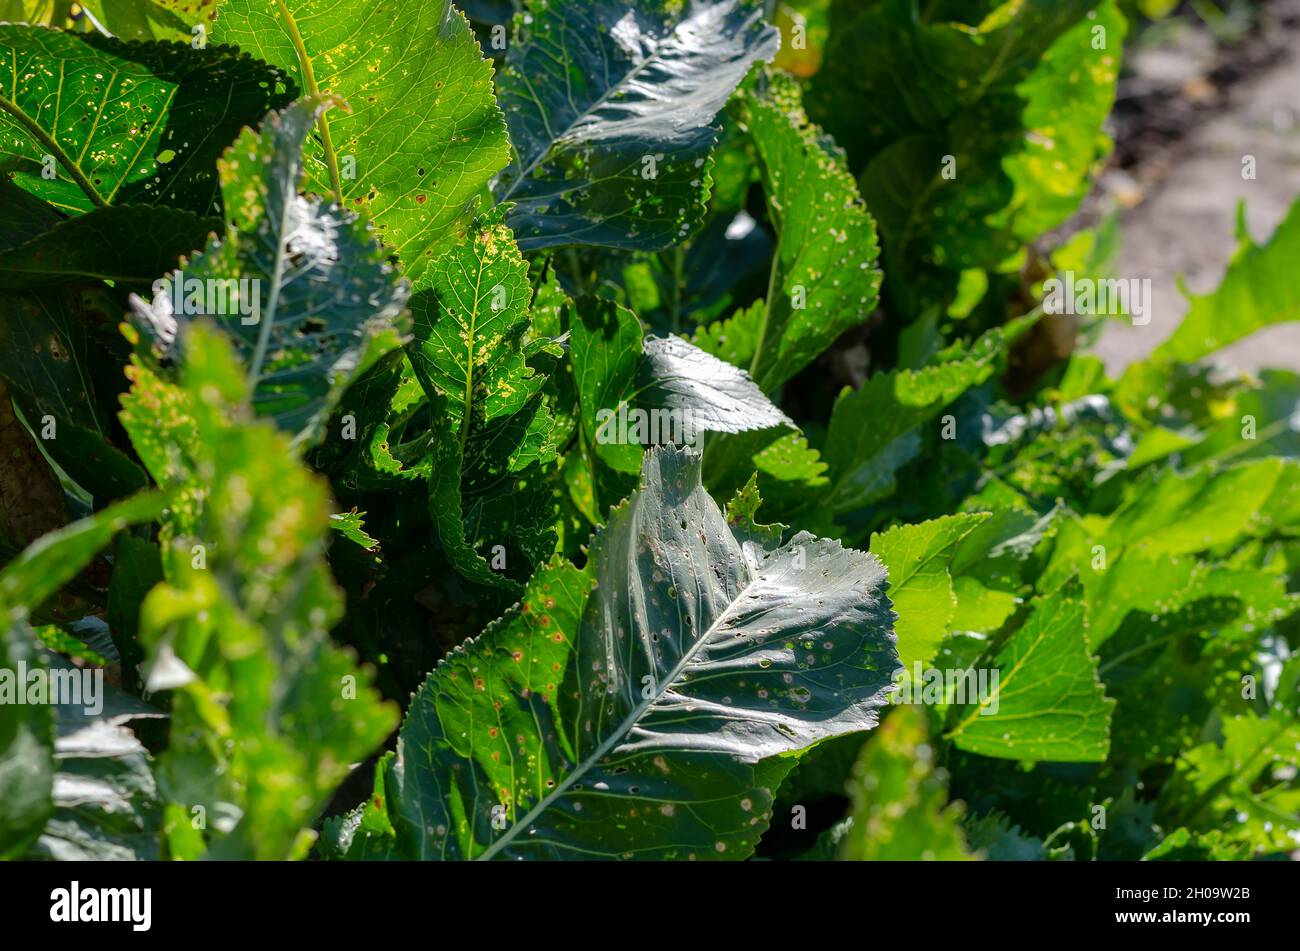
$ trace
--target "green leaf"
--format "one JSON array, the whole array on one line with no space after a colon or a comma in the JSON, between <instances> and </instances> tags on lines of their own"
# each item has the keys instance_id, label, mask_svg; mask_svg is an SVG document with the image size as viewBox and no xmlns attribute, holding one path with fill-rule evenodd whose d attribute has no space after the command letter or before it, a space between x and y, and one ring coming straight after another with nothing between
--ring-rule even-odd
<instances>
[{"instance_id":1,"label":"green leaf","mask_svg":"<svg viewBox=\"0 0 1300 951\"><path fill-rule=\"evenodd\" d=\"M631 250L660 250L682 241L701 220L709 191L709 154L717 140L716 115L753 63L772 60L780 43L777 31L762 22L759 5L751 0L705 0L687 5L671 0L644 0L633 8L613 0L529 0L497 85L509 127L513 156L494 187L499 199L516 203L509 220L525 250L568 244L587 244Z\"/></svg>"},{"instance_id":2,"label":"green leaf","mask_svg":"<svg viewBox=\"0 0 1300 951\"><path fill-rule=\"evenodd\" d=\"M350 766L373 752L394 725L396 710L379 699L368 672L357 668L351 655L330 643L329 630L342 614L342 599L325 563L331 505L327 484L300 466L287 436L267 423L246 418L247 379L225 335L201 325L192 329L178 385L168 384L137 361L131 391L123 400L122 420L159 482L176 487L180 501L169 510L162 537L165 580L150 591L140 611L140 638L146 649L146 689L173 691L170 744L159 757L156 777L167 806L166 847L173 857L286 859L304 856L311 842L310 826ZM189 820L200 805L208 819L206 830L194 831Z\"/></svg>"},{"instance_id":3,"label":"green leaf","mask_svg":"<svg viewBox=\"0 0 1300 951\"><path fill-rule=\"evenodd\" d=\"M11 612L21 608L28 611L34 609L77 576L94 557L126 526L155 520L169 502L165 493L154 492L137 496L43 536L27 548L0 571L0 606Z\"/></svg>"},{"instance_id":4,"label":"green leaf","mask_svg":"<svg viewBox=\"0 0 1300 951\"><path fill-rule=\"evenodd\" d=\"M964 392L991 376L1002 339L1001 331L994 330L966 350L955 348L952 354L920 370L900 370L872 375L858 391L844 390L834 405L825 444L825 460L829 464L833 486L822 502L834 512L845 512L884 498L896 489L896 472L920 453L924 440L918 428L934 419L944 408Z\"/></svg>"},{"instance_id":5,"label":"green leaf","mask_svg":"<svg viewBox=\"0 0 1300 951\"><path fill-rule=\"evenodd\" d=\"M1218 289L1208 295L1189 295L1190 309L1174 333L1155 350L1149 359L1155 362L1192 363L1265 327L1281 322L1300 319L1300 291L1294 279L1294 263L1300 253L1300 201L1296 201L1267 244L1260 245L1245 237Z\"/></svg>"},{"instance_id":6,"label":"green leaf","mask_svg":"<svg viewBox=\"0 0 1300 951\"><path fill-rule=\"evenodd\" d=\"M967 850L961 820L964 811L960 803L948 804L946 774L934 766L935 753L928 743L925 713L906 706L894 709L864 747L849 782L852 822L839 844L839 859L849 861L950 861L974 858Z\"/></svg>"},{"instance_id":7,"label":"green leaf","mask_svg":"<svg viewBox=\"0 0 1300 951\"><path fill-rule=\"evenodd\" d=\"M1215 467L1203 467L1186 476L1171 470L1137 490L1132 498L1113 516L1104 540L1109 552L1126 545L1140 546L1147 554L1172 556L1192 553L1232 543L1242 537L1255 522L1282 475L1283 461L1273 457L1220 470Z\"/></svg>"},{"instance_id":8,"label":"green leaf","mask_svg":"<svg viewBox=\"0 0 1300 951\"><path fill-rule=\"evenodd\" d=\"M0 859L8 860L22 857L39 835L52 809L51 794L54 771L51 749L53 728L52 710L49 705L17 703L12 695L0 702ZM0 670L10 683L4 693L26 689L26 683L13 683L20 662L30 670L44 667L25 624L15 622L5 606L5 616L0 619Z\"/></svg>"},{"instance_id":9,"label":"green leaf","mask_svg":"<svg viewBox=\"0 0 1300 951\"><path fill-rule=\"evenodd\" d=\"M468 220L467 207L509 160L505 124L492 92L492 66L484 60L469 24L449 0L406 0L381 8L363 0L342 0L323 9L313 0L224 0L212 29L215 41L231 43L286 71L305 94L339 97L349 107L318 116L318 134L304 143L308 191L331 197L342 207L365 211L400 259L407 277L415 282L432 258L458 240Z\"/></svg>"},{"instance_id":10,"label":"green leaf","mask_svg":"<svg viewBox=\"0 0 1300 951\"><path fill-rule=\"evenodd\" d=\"M129 524L152 520L161 512L166 498L158 492L129 500L40 538L0 571L0 669L6 676L0 678L0 858L20 857L40 833L53 807L50 796L54 781L52 715L49 705L13 702L12 690L26 690L26 683L16 681L19 662L31 669L45 667L23 618L78 575L111 538Z\"/></svg>"},{"instance_id":11,"label":"green leaf","mask_svg":"<svg viewBox=\"0 0 1300 951\"><path fill-rule=\"evenodd\" d=\"M52 788L53 811L30 855L36 857L64 861L105 861L156 860L159 856L159 834L162 824L162 808L152 770L152 757L126 723L141 717L161 718L166 715L109 686L102 686L104 711L91 716L84 707L57 705L57 733L53 747L57 767Z\"/></svg>"},{"instance_id":12,"label":"green leaf","mask_svg":"<svg viewBox=\"0 0 1300 951\"><path fill-rule=\"evenodd\" d=\"M139 692L139 666L145 657L138 639L140 607L149 590L163 578L159 546L153 542L124 533L118 539L114 552L114 568L108 594L107 619L114 643L121 659L122 683L124 690Z\"/></svg>"},{"instance_id":13,"label":"green leaf","mask_svg":"<svg viewBox=\"0 0 1300 951\"><path fill-rule=\"evenodd\" d=\"M966 822L966 832L970 847L983 853L987 861L1042 861L1048 858L1047 851L1042 840L1026 834L1005 816L998 813L992 813Z\"/></svg>"},{"instance_id":14,"label":"green leaf","mask_svg":"<svg viewBox=\"0 0 1300 951\"><path fill-rule=\"evenodd\" d=\"M793 427L793 422L768 399L746 372L711 355L679 337L671 336L664 338L649 337L644 340L644 351L638 371L637 404L648 410L667 410L679 418L682 438L689 443L702 432L733 433L769 429L782 426Z\"/></svg>"},{"instance_id":15,"label":"green leaf","mask_svg":"<svg viewBox=\"0 0 1300 951\"><path fill-rule=\"evenodd\" d=\"M765 827L776 784L791 762L782 756L823 739L874 726L896 662L883 570L875 558L802 533L771 553L738 540L699 482L699 457L691 450L654 450L647 454L642 488L614 512L591 548L592 568L582 573L559 559L532 580L519 606L443 661L416 695L381 788L401 856L428 858L745 858Z\"/></svg>"},{"instance_id":16,"label":"green leaf","mask_svg":"<svg viewBox=\"0 0 1300 951\"><path fill-rule=\"evenodd\" d=\"M1026 242L1064 221L1082 199L1095 162L1110 146L1099 130L1112 105L1125 24L1114 3L1088 0L1033 0L1000 4L980 23L982 11L973 11L975 23L950 22L918 0L890 0L869 4L838 0L825 65L811 83L809 111L846 148L868 204L880 223L895 306L911 315L919 314L936 290L918 275L939 272L946 304L955 292L958 273L972 268L997 269Z\"/></svg>"},{"instance_id":17,"label":"green leaf","mask_svg":"<svg viewBox=\"0 0 1300 951\"><path fill-rule=\"evenodd\" d=\"M755 472L744 487L738 491L726 507L727 523L740 542L751 541L765 549L774 548L779 545L787 527L779 524L761 524L756 521L756 513L762 502L757 487L757 475Z\"/></svg>"},{"instance_id":18,"label":"green leaf","mask_svg":"<svg viewBox=\"0 0 1300 951\"><path fill-rule=\"evenodd\" d=\"M731 317L700 327L693 336L693 342L702 349L734 365L748 368L756 358L759 333L764 324L767 311L766 300L758 300L745 309L739 310Z\"/></svg>"},{"instance_id":19,"label":"green leaf","mask_svg":"<svg viewBox=\"0 0 1300 951\"><path fill-rule=\"evenodd\" d=\"M642 463L642 445L629 441L609 437L614 434L601 432L602 423L617 422L619 410L634 393L643 350L643 330L635 314L617 303L601 298L580 298L575 304L571 329L571 361L580 410L581 423L586 444L605 464L622 473L638 473Z\"/></svg>"},{"instance_id":20,"label":"green leaf","mask_svg":"<svg viewBox=\"0 0 1300 951\"><path fill-rule=\"evenodd\" d=\"M169 205L207 216L221 211L214 161L245 125L255 124L267 110L283 107L293 98L284 73L227 47L191 48L188 44L132 43L95 34L81 35L34 27L0 23L0 45L12 51L11 68L0 82L0 164L16 168L15 182L27 191L72 214L115 204ZM45 168L58 168L54 179L42 174Z\"/></svg>"},{"instance_id":21,"label":"green leaf","mask_svg":"<svg viewBox=\"0 0 1300 951\"><path fill-rule=\"evenodd\" d=\"M1085 608L1076 591L1068 591L1034 602L1028 619L997 651L987 665L998 672L998 680L988 698L954 708L945 738L961 749L987 756L1008 759L1062 762L1103 762L1109 749L1109 722L1115 702L1105 696L1087 638Z\"/></svg>"},{"instance_id":22,"label":"green leaf","mask_svg":"<svg viewBox=\"0 0 1300 951\"><path fill-rule=\"evenodd\" d=\"M865 321L875 309L882 275L875 265L879 251L873 222L864 205L842 154L803 113L798 84L784 74L770 73L763 90L743 100L742 116L752 138L759 162L769 216L779 235L765 308L756 335L748 369L762 388L770 393L810 363L847 330Z\"/></svg>"},{"instance_id":23,"label":"green leaf","mask_svg":"<svg viewBox=\"0 0 1300 951\"><path fill-rule=\"evenodd\" d=\"M536 555L551 548L541 536L520 544L522 538L538 533L549 510L536 494L540 489L539 468L555 458L551 418L542 388L545 381L526 361L522 344L529 327L530 286L524 261L504 220L504 210L498 207L474 222L472 240L437 257L426 273L425 285L411 302L415 318L415 342L410 351L412 365L429 398L434 419L430 450L430 505L436 531L449 561L463 574L479 583L517 593L520 583L495 571L477 550L486 544L501 546L512 575L529 575Z\"/></svg>"},{"instance_id":24,"label":"green leaf","mask_svg":"<svg viewBox=\"0 0 1300 951\"><path fill-rule=\"evenodd\" d=\"M0 295L0 373L15 390L25 394L36 411L107 438L109 404L108 394L101 392L94 370L96 363L106 359L99 351L91 329L99 322L107 323L121 315L115 298L101 286L89 284L71 284L67 286Z\"/></svg>"},{"instance_id":25,"label":"green leaf","mask_svg":"<svg viewBox=\"0 0 1300 951\"><path fill-rule=\"evenodd\" d=\"M583 298L577 304L577 317L571 325L572 362L585 437L598 456L618 472L631 473L640 470L642 448L653 444L693 444L701 433L739 433L794 425L763 393L745 372L676 336L642 338L642 327L635 314L618 304L603 299Z\"/></svg>"},{"instance_id":26,"label":"green leaf","mask_svg":"<svg viewBox=\"0 0 1300 951\"><path fill-rule=\"evenodd\" d=\"M827 466L816 449L809 446L807 438L800 432L785 432L766 430L710 440L705 464L706 482L713 491L720 493L739 489L750 476L757 471L759 488L771 512L793 521L796 513L807 519L810 510L818 506L829 483L825 474Z\"/></svg>"},{"instance_id":27,"label":"green leaf","mask_svg":"<svg viewBox=\"0 0 1300 951\"><path fill-rule=\"evenodd\" d=\"M488 560L479 553L474 539L470 539L465 522L464 493L466 489L464 475L465 460L457 431L443 424L435 429L430 440L429 475L429 506L434 528L448 562L465 577L484 586L501 590L516 597L522 589L520 583L494 570ZM446 422L450 416L446 400L436 393L431 400L435 416Z\"/></svg>"},{"instance_id":28,"label":"green leaf","mask_svg":"<svg viewBox=\"0 0 1300 951\"><path fill-rule=\"evenodd\" d=\"M982 513L948 516L915 525L899 525L881 534L872 534L869 550L884 563L889 575L889 593L898 616L895 626L901 664L910 671L914 664L927 665L936 653L956 612L957 604L949 568L953 555L964 538L989 516Z\"/></svg>"},{"instance_id":29,"label":"green leaf","mask_svg":"<svg viewBox=\"0 0 1300 951\"><path fill-rule=\"evenodd\" d=\"M44 438L47 420L38 404L32 401L21 390L14 393L15 402L21 409L25 417L42 435L41 446L67 477L99 501L117 500L144 490L147 486L147 478L143 469L125 452L113 444L109 428L83 428L55 417L50 428L51 438Z\"/></svg>"},{"instance_id":30,"label":"green leaf","mask_svg":"<svg viewBox=\"0 0 1300 951\"><path fill-rule=\"evenodd\" d=\"M1169 799L1172 812L1185 823L1201 828L1217 825L1230 857L1286 855L1293 851L1297 795L1295 776L1300 763L1300 701L1300 663L1294 656L1281 668L1274 694L1265 710L1224 718L1217 738L1186 752L1177 762L1177 773Z\"/></svg>"},{"instance_id":31,"label":"green leaf","mask_svg":"<svg viewBox=\"0 0 1300 951\"><path fill-rule=\"evenodd\" d=\"M334 514L330 515L330 525L332 529L348 540L368 551L373 550L379 545L379 540L369 535L364 529L364 512L357 512L354 508L352 512Z\"/></svg>"},{"instance_id":32,"label":"green leaf","mask_svg":"<svg viewBox=\"0 0 1300 951\"><path fill-rule=\"evenodd\" d=\"M543 381L526 365L521 343L529 325L529 305L532 294L528 279L528 269L504 220L504 210L497 207L474 223L471 240L437 257L411 303L415 321L415 345L411 351L412 363L427 391L436 390L448 398L448 408L464 445L475 425L489 424L502 417L516 414L538 392Z\"/></svg>"},{"instance_id":33,"label":"green leaf","mask_svg":"<svg viewBox=\"0 0 1300 951\"><path fill-rule=\"evenodd\" d=\"M302 147L323 108L305 100L267 118L260 132L247 129L219 162L227 217L226 232L167 278L167 284L150 304L131 298L137 321L144 327L163 328L156 334L165 344L177 320L188 326L201 315L213 317L236 345L247 371L256 411L300 439L313 440L347 382L377 357L376 347L393 347L391 332L403 311L409 294L367 226L352 213L320 199L298 195L303 175Z\"/></svg>"},{"instance_id":34,"label":"green leaf","mask_svg":"<svg viewBox=\"0 0 1300 951\"><path fill-rule=\"evenodd\" d=\"M221 229L221 219L201 217L183 209L142 205L116 205L57 222L50 229L17 246L0 252L0 288L8 290L58 284L83 277L121 283L148 282L176 266L178 259L203 245L210 234Z\"/></svg>"}]
</instances>

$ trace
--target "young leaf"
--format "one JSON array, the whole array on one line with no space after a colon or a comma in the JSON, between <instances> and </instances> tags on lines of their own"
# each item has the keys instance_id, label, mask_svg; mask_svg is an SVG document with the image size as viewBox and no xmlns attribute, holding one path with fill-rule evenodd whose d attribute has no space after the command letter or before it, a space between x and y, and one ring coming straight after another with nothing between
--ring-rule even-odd
<instances>
[{"instance_id":1,"label":"young leaf","mask_svg":"<svg viewBox=\"0 0 1300 951\"><path fill-rule=\"evenodd\" d=\"M1027 620L987 662L999 675L990 697L953 708L950 728L944 736L959 748L986 756L1019 760L1065 762L1103 762L1108 754L1110 718L1116 701L1106 698L1087 639L1085 607L1073 588L1036 602Z\"/></svg>"},{"instance_id":2,"label":"young leaf","mask_svg":"<svg viewBox=\"0 0 1300 951\"><path fill-rule=\"evenodd\" d=\"M449 0L404 0L381 8L365 0L340 0L323 6L315 0L226 0L219 7L212 38L235 45L279 67L295 79L304 94L338 97L347 107L318 116L318 134L305 141L308 191L332 197L339 206L366 211L386 243L396 250L408 278L415 282L432 258L452 244L468 221L467 206L509 159L505 124L492 92L492 66L484 60L469 24Z\"/></svg>"},{"instance_id":3,"label":"young leaf","mask_svg":"<svg viewBox=\"0 0 1300 951\"><path fill-rule=\"evenodd\" d=\"M883 570L875 558L802 533L774 552L738 539L700 483L699 456L689 450L654 450L647 454L641 489L615 510L594 544L587 573L558 560L532 580L520 605L441 663L415 697L382 786L398 854L424 858L745 858L765 826L776 783L789 766L779 755L804 748L818 740L874 726L897 660ZM372 850L383 843L345 836L338 847Z\"/></svg>"},{"instance_id":4,"label":"young leaf","mask_svg":"<svg viewBox=\"0 0 1300 951\"><path fill-rule=\"evenodd\" d=\"M948 565L963 539L989 516L984 513L947 516L915 525L901 525L871 537L870 551L882 561L889 573L889 594L899 618L894 625L898 638L900 662L910 672L915 663L928 665L946 635L957 606Z\"/></svg>"},{"instance_id":5,"label":"young leaf","mask_svg":"<svg viewBox=\"0 0 1300 951\"><path fill-rule=\"evenodd\" d=\"M1151 362L1192 363L1263 328L1280 322L1300 319L1300 290L1295 279L1294 264L1300 254L1300 201L1296 201L1268 243L1260 245L1246 237L1217 290L1207 295L1190 295L1190 310L1173 334L1158 347L1151 356Z\"/></svg>"},{"instance_id":6,"label":"young leaf","mask_svg":"<svg viewBox=\"0 0 1300 951\"><path fill-rule=\"evenodd\" d=\"M390 335L407 302L408 287L396 274L369 230L353 213L318 198L301 198L302 147L323 108L306 100L268 117L259 133L247 128L219 163L227 218L226 233L168 277L173 292L159 294L150 305L132 297L137 316L147 323L175 321L174 299L183 298L186 323L201 315L213 316L234 342L246 367L255 410L302 439L314 438L347 381L378 356L373 349L397 343Z\"/></svg>"},{"instance_id":7,"label":"young leaf","mask_svg":"<svg viewBox=\"0 0 1300 951\"><path fill-rule=\"evenodd\" d=\"M762 22L759 5L751 0L701 0L688 5L670 0L644 0L634 6L612 0L530 0L521 31L513 40L498 86L514 156L494 187L499 200L516 203L509 220L525 250L568 244L586 244L625 249L658 250L682 241L701 220L709 190L708 159L718 133L711 123L753 63L772 60L780 43L777 31Z\"/></svg>"},{"instance_id":8,"label":"young leaf","mask_svg":"<svg viewBox=\"0 0 1300 951\"><path fill-rule=\"evenodd\" d=\"M214 161L244 126L255 124L269 110L284 107L293 97L284 73L224 46L196 50L182 44L130 43L93 33L82 35L20 25L0 24L0 46L11 50L11 67L0 80L0 162L18 162L17 185L71 214L115 204L170 205L204 215L220 213L220 198ZM57 166L58 174L51 179L42 171Z\"/></svg>"},{"instance_id":9,"label":"young leaf","mask_svg":"<svg viewBox=\"0 0 1300 951\"><path fill-rule=\"evenodd\" d=\"M834 512L849 511L885 497L895 489L897 471L919 453L924 442L918 428L934 419L946 406L971 387L980 384L992 374L1002 337L1000 330L991 332L967 350L955 347L950 357L919 370L900 370L872 375L858 391L845 390L835 403L826 440L825 458L830 467L832 486L823 502Z\"/></svg>"}]
</instances>

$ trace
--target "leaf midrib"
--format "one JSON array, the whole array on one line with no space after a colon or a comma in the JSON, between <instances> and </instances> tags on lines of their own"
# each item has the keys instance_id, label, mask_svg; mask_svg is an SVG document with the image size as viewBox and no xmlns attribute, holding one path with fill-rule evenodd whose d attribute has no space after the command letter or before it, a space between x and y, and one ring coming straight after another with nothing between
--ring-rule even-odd
<instances>
[{"instance_id":1,"label":"leaf midrib","mask_svg":"<svg viewBox=\"0 0 1300 951\"><path fill-rule=\"evenodd\" d=\"M300 65L307 94L317 99L322 98L314 73L314 68L295 18L289 9L285 0L274 0L284 19L287 31ZM337 157L331 134L327 113L322 112L317 119L317 125L321 134L322 145L334 195L340 207L344 206L344 201L338 167Z\"/></svg>"},{"instance_id":2,"label":"leaf midrib","mask_svg":"<svg viewBox=\"0 0 1300 951\"><path fill-rule=\"evenodd\" d=\"M661 682L654 695L639 702L632 710L592 753L579 764L526 814L475 859L486 860L493 857L543 813L580 778L598 764L665 693L675 683L700 650L711 640L715 632L754 583L753 577L684 654L677 664Z\"/></svg>"}]
</instances>

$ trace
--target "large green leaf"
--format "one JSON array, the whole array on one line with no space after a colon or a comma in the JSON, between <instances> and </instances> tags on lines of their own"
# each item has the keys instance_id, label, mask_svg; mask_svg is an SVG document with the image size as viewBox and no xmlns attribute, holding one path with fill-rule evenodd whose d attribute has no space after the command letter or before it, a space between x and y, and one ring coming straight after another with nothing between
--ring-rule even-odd
<instances>
[{"instance_id":1,"label":"large green leaf","mask_svg":"<svg viewBox=\"0 0 1300 951\"><path fill-rule=\"evenodd\" d=\"M559 559L532 580L519 606L442 662L416 696L379 789L392 833L369 804L336 829L335 850L359 856L385 852L421 858L745 858L765 828L776 784L790 762L782 756L823 739L874 726L897 660L883 570L876 558L802 533L775 551L739 540L700 483L699 456L690 450L655 450L647 453L642 488L615 510L591 548L591 568L581 572Z\"/></svg>"},{"instance_id":2,"label":"large green leaf","mask_svg":"<svg viewBox=\"0 0 1300 951\"><path fill-rule=\"evenodd\" d=\"M583 430L589 445L602 460L619 472L639 472L642 448L653 444L692 443L703 433L737 433L793 426L792 422L758 387L746 372L677 336L643 338L640 321L630 310L612 301L584 297L577 302L570 329L572 362Z\"/></svg>"},{"instance_id":3,"label":"large green leaf","mask_svg":"<svg viewBox=\"0 0 1300 951\"><path fill-rule=\"evenodd\" d=\"M95 34L79 35L45 28L0 24L0 46L11 50L11 67L0 81L0 167L8 166L21 187L59 208L73 213L113 204L171 205L208 216L220 210L215 160L244 126L256 123L267 110L287 105L293 94L283 73L225 46L193 50L188 44L131 43ZM47 179L45 168L56 168L58 175Z\"/></svg>"},{"instance_id":4,"label":"large green leaf","mask_svg":"<svg viewBox=\"0 0 1300 951\"><path fill-rule=\"evenodd\" d=\"M168 501L166 494L154 492L141 495L109 507L100 512L45 535L27 548L0 571L0 606L8 612L34 609L78 575L96 554L120 531L130 525L153 520L162 512Z\"/></svg>"},{"instance_id":5,"label":"large green leaf","mask_svg":"<svg viewBox=\"0 0 1300 951\"><path fill-rule=\"evenodd\" d=\"M92 716L85 708L61 704L56 709L57 732L53 748L57 768L53 780L52 798L54 809L32 851L32 856L64 861L99 861L150 860L158 858L162 811L152 770L152 757L127 724L136 718L158 718L166 715L109 686L101 686L103 711Z\"/></svg>"},{"instance_id":6,"label":"large green leaf","mask_svg":"<svg viewBox=\"0 0 1300 951\"><path fill-rule=\"evenodd\" d=\"M30 670L45 667L24 618L65 585L74 579L118 531L130 524L155 518L162 510L166 497L157 493L137 497L42 537L0 571L0 669L14 678L20 661ZM0 858L18 857L36 840L52 810L51 792L54 780L52 709L46 704L16 703L12 695L0 699ZM26 683L10 684L11 689L26 690Z\"/></svg>"},{"instance_id":7,"label":"large green leaf","mask_svg":"<svg viewBox=\"0 0 1300 951\"><path fill-rule=\"evenodd\" d=\"M530 0L519 34L512 41L498 87L509 127L513 158L494 186L499 199L517 203L509 218L525 250L572 243L655 251L682 241L701 220L709 189L709 154L718 137L712 121L753 63L773 59L780 41L777 31L761 21L759 5L751 0L642 0L633 6L612 0Z\"/></svg>"},{"instance_id":8,"label":"large green leaf","mask_svg":"<svg viewBox=\"0 0 1300 951\"><path fill-rule=\"evenodd\" d=\"M1135 487L1132 498L1116 512L1102 541L1112 557L1124 546L1138 546L1149 555L1173 556L1198 552L1239 540L1256 521L1283 473L1282 459L1268 458L1224 469L1207 466L1185 475L1172 470Z\"/></svg>"},{"instance_id":9,"label":"large green leaf","mask_svg":"<svg viewBox=\"0 0 1300 951\"><path fill-rule=\"evenodd\" d=\"M352 764L372 753L394 724L396 710L378 700L369 674L330 641L329 630L342 614L342 599L325 563L331 505L326 483L300 466L287 436L267 423L247 418L248 381L224 334L196 325L185 350L180 385L168 383L138 362L132 368L133 388L123 399L122 420L156 480L177 493L164 522L162 559L166 579L151 590L140 609L140 639L146 649L146 687L152 692L172 690L172 736L155 772L166 807L165 845L176 858L290 858L305 855L317 813Z\"/></svg>"},{"instance_id":10,"label":"large green leaf","mask_svg":"<svg viewBox=\"0 0 1300 951\"><path fill-rule=\"evenodd\" d=\"M644 339L644 354L638 367L636 405L651 410L667 410L680 416L682 434L688 442L704 432L735 433L794 426L793 422L767 398L747 373L676 336L663 338L651 337Z\"/></svg>"},{"instance_id":11,"label":"large green leaf","mask_svg":"<svg viewBox=\"0 0 1300 951\"><path fill-rule=\"evenodd\" d=\"M305 100L267 118L260 133L247 129L219 161L227 220L224 233L168 277L168 282L149 304L132 297L136 320L165 344L180 322L187 325L201 316L212 316L234 341L247 369L255 410L301 438L314 438L346 383L398 342L392 331L403 312L409 294L367 226L356 215L320 198L299 196L303 145L323 108Z\"/></svg>"},{"instance_id":12,"label":"large green leaf","mask_svg":"<svg viewBox=\"0 0 1300 951\"><path fill-rule=\"evenodd\" d=\"M999 673L986 697L954 707L945 737L961 749L991 757L1036 761L1073 762L1104 762L1109 748L1110 719L1115 702L1106 697L1097 673L1097 662L1089 650L1085 605L1078 597L1077 585L1053 596L1037 600L1024 624L993 655L985 657L988 666Z\"/></svg>"},{"instance_id":13,"label":"large green leaf","mask_svg":"<svg viewBox=\"0 0 1300 951\"><path fill-rule=\"evenodd\" d=\"M784 74L771 73L761 91L743 100L742 113L758 158L769 214L778 231L778 247L772 266L770 290L756 331L748 366L756 381L768 392L780 386L828 348L844 331L865 321L875 308L882 275L876 265L878 250L875 228L841 153L804 114L798 85Z\"/></svg>"},{"instance_id":14,"label":"large green leaf","mask_svg":"<svg viewBox=\"0 0 1300 951\"><path fill-rule=\"evenodd\" d=\"M305 143L308 190L333 197L340 206L368 212L385 242L397 251L408 277L415 281L432 258L458 237L459 227L468 223L467 206L509 160L505 124L492 93L492 67L482 56L470 26L449 0L405 0L380 7L366 0L224 0L212 30L215 41L231 43L279 67L295 79L303 93L337 96L349 107L320 116L318 134Z\"/></svg>"}]
</instances>

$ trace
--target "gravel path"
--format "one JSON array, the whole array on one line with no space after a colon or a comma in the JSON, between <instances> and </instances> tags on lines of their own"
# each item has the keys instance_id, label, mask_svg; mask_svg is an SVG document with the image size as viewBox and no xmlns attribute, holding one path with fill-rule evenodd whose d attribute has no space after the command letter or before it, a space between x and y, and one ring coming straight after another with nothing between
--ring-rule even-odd
<instances>
[{"instance_id":1,"label":"gravel path","mask_svg":"<svg viewBox=\"0 0 1300 951\"><path fill-rule=\"evenodd\" d=\"M1216 287L1233 253L1237 203L1245 201L1247 226L1257 242L1267 239L1300 193L1300 29L1285 41L1289 52L1267 70L1233 87L1227 107L1190 132L1157 172L1158 182L1142 183L1119 171L1103 177L1102 188L1118 198L1140 199L1122 218L1123 243L1114 268L1118 277L1151 278L1154 303L1151 323L1140 328L1115 322L1107 327L1094 350L1114 373L1147 353L1174 330L1188 306L1176 283L1181 273L1192 293L1204 293ZM1300 323L1269 328L1223 351L1218 361L1246 371L1275 366L1300 369ZM1177 57L1165 52L1137 64L1138 73L1186 70L1185 85L1192 96L1204 90L1195 56ZM1254 155L1258 172L1255 181L1242 178L1243 156ZM1300 9L1300 0L1287 0L1277 6ZM1300 261L1296 262L1296 279L1300 281Z\"/></svg>"}]
</instances>

